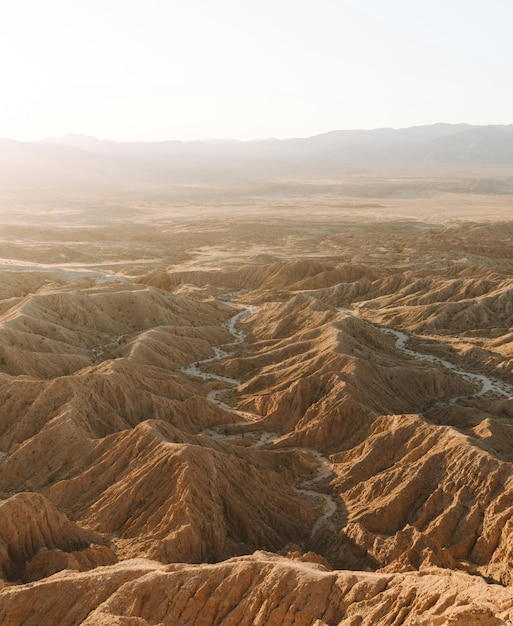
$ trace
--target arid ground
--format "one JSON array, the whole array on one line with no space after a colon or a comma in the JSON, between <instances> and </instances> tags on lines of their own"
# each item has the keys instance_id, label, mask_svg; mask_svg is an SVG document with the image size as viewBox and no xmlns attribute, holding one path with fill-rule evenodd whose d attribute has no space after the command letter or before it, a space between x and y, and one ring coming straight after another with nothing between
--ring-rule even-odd
<instances>
[{"instance_id":1,"label":"arid ground","mask_svg":"<svg viewBox=\"0 0 513 626\"><path fill-rule=\"evenodd\" d=\"M496 625L513 623L513 170L442 169L409 171L350 171L338 178L301 177L117 188L3 189L0 194L0 566L0 621L1 625L144 625L249 626Z\"/></svg>"}]
</instances>

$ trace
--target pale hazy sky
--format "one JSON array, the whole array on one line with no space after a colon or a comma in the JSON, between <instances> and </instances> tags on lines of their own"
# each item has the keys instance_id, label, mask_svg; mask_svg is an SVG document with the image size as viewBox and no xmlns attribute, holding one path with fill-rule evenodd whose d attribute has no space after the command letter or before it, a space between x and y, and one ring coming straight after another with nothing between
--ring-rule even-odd
<instances>
[{"instance_id":1,"label":"pale hazy sky","mask_svg":"<svg viewBox=\"0 0 513 626\"><path fill-rule=\"evenodd\" d=\"M140 140L308 136L334 129L400 127L438 122L513 123L513 0L0 0L0 43L1 65L0 138L37 139L73 132L120 140Z\"/></svg>"}]
</instances>

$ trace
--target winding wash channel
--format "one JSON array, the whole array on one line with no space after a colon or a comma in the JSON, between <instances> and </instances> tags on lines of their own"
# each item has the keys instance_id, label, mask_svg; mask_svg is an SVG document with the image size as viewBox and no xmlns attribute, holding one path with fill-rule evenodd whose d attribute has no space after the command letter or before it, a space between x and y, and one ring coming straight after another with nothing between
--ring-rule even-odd
<instances>
[{"instance_id":1,"label":"winding wash channel","mask_svg":"<svg viewBox=\"0 0 513 626\"><path fill-rule=\"evenodd\" d=\"M237 323L243 318L256 311L258 307L251 306L225 300L226 297L238 295L238 293L224 295L223 300L235 307L243 307L241 311L234 315L225 325L233 337L233 341L214 347L214 356L193 363L181 369L182 373L208 380L212 380L221 382L232 387L238 386L242 381L202 371L200 366L220 360L233 354L225 349L241 344L246 336L243 331L236 328ZM323 501L323 513L316 521L312 528L310 537L314 537L317 532L337 510L337 505L332 496L317 490L316 486L330 476L333 472L333 465L326 456L314 449L305 447L288 447L287 450L300 450L306 452L315 458L318 463L317 476L295 486L296 493ZM235 424L230 422L229 426L240 425L246 425L250 422L255 422L259 420L260 416L234 409L219 399L219 396L226 392L228 388L224 386L208 392L207 399L215 403L222 408L245 419ZM254 431L250 432L244 432L244 436L255 440L256 447L265 448L271 445L281 436L277 433L266 431ZM240 439L241 434L224 434L219 430L224 428L228 424L206 429L201 433L219 440L231 440Z\"/></svg>"},{"instance_id":2,"label":"winding wash channel","mask_svg":"<svg viewBox=\"0 0 513 626\"><path fill-rule=\"evenodd\" d=\"M477 383L480 387L476 392L467 396L453 397L448 404L453 404L459 400L467 397L480 397L490 392L510 398L513 394L513 387L501 381L494 379L482 374L470 372L463 370L454 364L450 362L430 354L421 353L406 347L406 343L415 336L401 331L381 326L372 322L368 322L383 333L395 337L395 346L397 350L417 360L431 363L448 369L466 380ZM337 310L366 321L361 315L358 308L355 309L339 308Z\"/></svg>"},{"instance_id":3,"label":"winding wash channel","mask_svg":"<svg viewBox=\"0 0 513 626\"><path fill-rule=\"evenodd\" d=\"M460 369L452 363L430 354L420 353L406 347L406 343L412 336L400 331L388 328L378 327L383 332L391 335L396 338L395 347L400 351L418 360L424 361L439 365L452 371L466 380L478 383L480 387L475 393L468 397L479 397L489 392L508 397L513 396L513 389L507 384L497 380L492 379L484 375L470 372ZM451 403L454 403L463 397L451 398Z\"/></svg>"}]
</instances>

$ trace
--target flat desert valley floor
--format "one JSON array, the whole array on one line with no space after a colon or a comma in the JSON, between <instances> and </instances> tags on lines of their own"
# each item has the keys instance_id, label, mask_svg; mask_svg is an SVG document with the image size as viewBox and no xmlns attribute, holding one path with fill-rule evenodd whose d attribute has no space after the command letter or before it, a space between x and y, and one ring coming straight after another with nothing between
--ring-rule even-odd
<instances>
[{"instance_id":1,"label":"flat desert valley floor","mask_svg":"<svg viewBox=\"0 0 513 626\"><path fill-rule=\"evenodd\" d=\"M513 174L512 170L353 172L338 180L309 178L110 189L2 190L0 222L0 624L211 625L493 625L513 623Z\"/></svg>"}]
</instances>

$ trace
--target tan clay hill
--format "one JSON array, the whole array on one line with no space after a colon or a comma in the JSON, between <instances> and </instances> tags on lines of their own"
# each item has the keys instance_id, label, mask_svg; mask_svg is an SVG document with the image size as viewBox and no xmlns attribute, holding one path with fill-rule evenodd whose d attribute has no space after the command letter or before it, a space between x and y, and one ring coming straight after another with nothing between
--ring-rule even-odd
<instances>
[{"instance_id":1,"label":"tan clay hill","mask_svg":"<svg viewBox=\"0 0 513 626\"><path fill-rule=\"evenodd\" d=\"M513 622L513 222L496 218L509 210L511 198L448 194L427 198L335 198L323 182L319 196L294 197L285 180L276 199L257 197L254 189L203 190L197 203L184 204L187 190L173 190L168 205L162 188L146 201L118 198L110 215L99 213L97 199L81 199L67 208L65 225L53 198L41 227L36 207L24 206L1 226L0 299L0 625L374 626L497 626ZM492 204L494 220L481 217L486 201ZM429 212L432 201L444 209Z\"/></svg>"}]
</instances>

